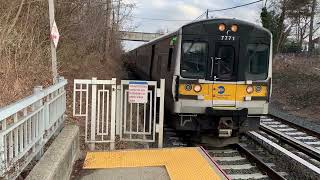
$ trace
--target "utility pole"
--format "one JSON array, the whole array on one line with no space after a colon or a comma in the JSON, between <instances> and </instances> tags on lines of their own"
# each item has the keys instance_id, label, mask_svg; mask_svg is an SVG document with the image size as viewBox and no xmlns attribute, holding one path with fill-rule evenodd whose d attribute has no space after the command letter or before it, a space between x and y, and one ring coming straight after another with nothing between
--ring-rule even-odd
<instances>
[{"instance_id":1,"label":"utility pole","mask_svg":"<svg viewBox=\"0 0 320 180\"><path fill-rule=\"evenodd\" d=\"M206 13L206 19L209 19L209 10L207 8Z\"/></svg>"},{"instance_id":2,"label":"utility pole","mask_svg":"<svg viewBox=\"0 0 320 180\"><path fill-rule=\"evenodd\" d=\"M108 57L109 59L110 51L109 53L110 49L110 42L111 26L111 12L112 4L111 0L105 0L105 7L106 13L105 26L106 30L105 28L105 53L104 51L105 59L104 57L105 61Z\"/></svg>"},{"instance_id":3,"label":"utility pole","mask_svg":"<svg viewBox=\"0 0 320 180\"><path fill-rule=\"evenodd\" d=\"M311 55L313 51L314 47L313 38L313 32L314 24L314 20L316 5L316 0L313 0L311 12L310 28L309 38L308 49L309 55Z\"/></svg>"},{"instance_id":4,"label":"utility pole","mask_svg":"<svg viewBox=\"0 0 320 180\"><path fill-rule=\"evenodd\" d=\"M56 84L58 80L57 63L57 59L56 48L53 41L51 39L51 48L52 64L52 71L53 79L53 83ZM54 0L48 0L49 8L49 15L50 27L50 31L52 30L53 24L55 20L55 15L54 4Z\"/></svg>"}]
</instances>

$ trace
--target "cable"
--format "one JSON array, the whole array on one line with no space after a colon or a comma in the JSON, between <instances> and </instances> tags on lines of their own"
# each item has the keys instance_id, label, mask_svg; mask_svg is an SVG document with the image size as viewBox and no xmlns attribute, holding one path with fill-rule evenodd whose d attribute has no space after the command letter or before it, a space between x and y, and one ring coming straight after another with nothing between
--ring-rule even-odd
<instances>
[{"instance_id":1,"label":"cable","mask_svg":"<svg viewBox=\"0 0 320 180\"><path fill-rule=\"evenodd\" d=\"M237 8L246 6L254 4L260 2L264 1L262 0L258 0L258 1L247 3L248 4L238 5L233 7L221 9L213 10L207 10L210 12L216 12L228 10Z\"/></svg>"},{"instance_id":2,"label":"cable","mask_svg":"<svg viewBox=\"0 0 320 180\"><path fill-rule=\"evenodd\" d=\"M184 20L172 19L168 19L154 18L139 17L135 16L130 16L131 18L142 19L148 20L161 21L183 21L187 22L188 21L193 21L191 20Z\"/></svg>"},{"instance_id":3,"label":"cable","mask_svg":"<svg viewBox=\"0 0 320 180\"><path fill-rule=\"evenodd\" d=\"M199 19L205 15L207 13L205 12L203 13L198 17L194 20L192 21L195 21Z\"/></svg>"},{"instance_id":4,"label":"cable","mask_svg":"<svg viewBox=\"0 0 320 180\"><path fill-rule=\"evenodd\" d=\"M171 19L155 18L139 17L135 16L131 16L132 18L141 19L157 21L174 21L178 22L178 21L182 22L195 21L201 18L205 15L207 11L206 11L200 15L200 16L193 20L187 20L175 19ZM254 4L260 2L264 1L263 0L259 0L257 1L256 1L240 5L235 6L233 7L221 9L213 10L208 10L208 12L215 12L228 10L237 8L246 6Z\"/></svg>"}]
</instances>

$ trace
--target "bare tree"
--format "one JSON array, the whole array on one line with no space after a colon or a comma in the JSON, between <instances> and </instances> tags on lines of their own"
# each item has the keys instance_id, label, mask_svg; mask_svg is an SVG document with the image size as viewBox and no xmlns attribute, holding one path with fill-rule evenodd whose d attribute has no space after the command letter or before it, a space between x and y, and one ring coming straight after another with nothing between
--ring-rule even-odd
<instances>
[{"instance_id":1,"label":"bare tree","mask_svg":"<svg viewBox=\"0 0 320 180\"><path fill-rule=\"evenodd\" d=\"M315 13L317 2L316 0L313 0L311 10L311 18L310 22L309 35L309 54L313 54L312 53L314 49L313 37L314 31L313 33L314 29L314 25Z\"/></svg>"}]
</instances>

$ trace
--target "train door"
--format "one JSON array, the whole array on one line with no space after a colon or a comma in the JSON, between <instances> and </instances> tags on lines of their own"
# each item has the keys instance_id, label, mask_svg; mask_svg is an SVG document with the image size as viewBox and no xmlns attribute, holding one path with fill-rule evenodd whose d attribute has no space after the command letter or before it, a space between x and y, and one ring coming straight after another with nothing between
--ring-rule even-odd
<instances>
[{"instance_id":1,"label":"train door","mask_svg":"<svg viewBox=\"0 0 320 180\"><path fill-rule=\"evenodd\" d=\"M237 79L237 68L239 53L239 41L233 40L229 40L227 41L218 41L214 42L214 50L210 58L211 62L211 67L210 76L213 81L213 92L212 96L213 102L213 107L232 107L236 106L236 93L237 87L236 83Z\"/></svg>"}]
</instances>

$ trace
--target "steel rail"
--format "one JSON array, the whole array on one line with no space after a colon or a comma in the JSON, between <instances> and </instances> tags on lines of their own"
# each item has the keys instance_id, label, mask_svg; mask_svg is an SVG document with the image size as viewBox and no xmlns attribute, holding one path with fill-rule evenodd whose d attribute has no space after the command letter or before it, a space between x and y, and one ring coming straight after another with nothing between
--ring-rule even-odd
<instances>
[{"instance_id":1,"label":"steel rail","mask_svg":"<svg viewBox=\"0 0 320 180\"><path fill-rule=\"evenodd\" d=\"M294 127L298 129L302 129L300 130L304 131L313 136L320 138L320 134L317 132L311 129L295 123L287 120L283 118L272 115L267 115L272 117L268 117L270 118L276 120L274 121L279 121L283 123L284 124Z\"/></svg>"},{"instance_id":2,"label":"steel rail","mask_svg":"<svg viewBox=\"0 0 320 180\"><path fill-rule=\"evenodd\" d=\"M300 151L313 158L319 161L320 161L320 150L317 149L289 136L277 130L266 125L262 123L260 123L260 127L259 128L263 131L269 134L288 144Z\"/></svg>"},{"instance_id":3,"label":"steel rail","mask_svg":"<svg viewBox=\"0 0 320 180\"><path fill-rule=\"evenodd\" d=\"M259 158L257 157L247 149L245 147L238 143L239 144L235 144L235 147L239 152L247 157L248 161L257 165L257 168L263 172L264 172L272 179L286 180L285 179L287 178L285 178L265 163Z\"/></svg>"}]
</instances>

